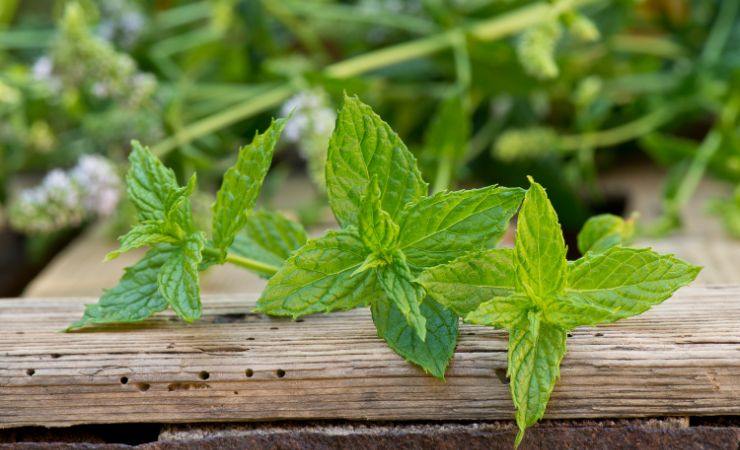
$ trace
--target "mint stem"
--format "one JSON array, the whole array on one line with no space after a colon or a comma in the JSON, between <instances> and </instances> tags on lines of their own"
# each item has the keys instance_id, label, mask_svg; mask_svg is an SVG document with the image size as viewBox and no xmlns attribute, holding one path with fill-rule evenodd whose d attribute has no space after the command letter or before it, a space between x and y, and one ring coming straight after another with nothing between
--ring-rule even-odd
<instances>
[{"instance_id":1,"label":"mint stem","mask_svg":"<svg viewBox=\"0 0 740 450\"><path fill-rule=\"evenodd\" d=\"M279 269L279 267L261 262L250 258L244 257L231 253L227 253L225 261L235 265L258 273L264 275L270 276L275 274ZM214 248L208 247L203 249L203 255L219 256L221 255L220 251Z\"/></svg>"}]
</instances>

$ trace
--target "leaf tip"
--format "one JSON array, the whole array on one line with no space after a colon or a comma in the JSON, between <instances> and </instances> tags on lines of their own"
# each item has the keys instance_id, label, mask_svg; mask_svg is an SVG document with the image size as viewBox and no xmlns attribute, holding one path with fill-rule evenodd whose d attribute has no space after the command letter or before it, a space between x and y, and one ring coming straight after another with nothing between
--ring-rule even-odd
<instances>
[{"instance_id":1,"label":"leaf tip","mask_svg":"<svg viewBox=\"0 0 740 450\"><path fill-rule=\"evenodd\" d=\"M514 448L517 449L521 443L523 439L525 431L525 428L524 428L520 426L514 443Z\"/></svg>"}]
</instances>

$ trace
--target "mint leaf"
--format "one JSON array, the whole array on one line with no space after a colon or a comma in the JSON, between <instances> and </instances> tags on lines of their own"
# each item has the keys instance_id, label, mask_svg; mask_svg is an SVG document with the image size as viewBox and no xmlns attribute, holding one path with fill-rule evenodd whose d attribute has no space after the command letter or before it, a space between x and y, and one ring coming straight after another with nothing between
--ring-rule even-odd
<instances>
[{"instance_id":1,"label":"mint leaf","mask_svg":"<svg viewBox=\"0 0 740 450\"><path fill-rule=\"evenodd\" d=\"M427 186L422 179L413 156L393 131L368 106L349 96L340 112L329 146L326 174L327 191L331 207L344 230L307 243L294 254L270 281L258 304L258 310L271 314L291 316L356 307L370 303L379 333L396 352L441 378L456 343L457 321L454 314L432 299L425 296L424 289L413 279L423 269L453 260L467 251L493 247L522 201L523 190L497 187L445 193L426 198ZM434 272L421 282L429 282L431 295L459 311L469 311L488 298L481 294L466 298L455 290L454 281L438 292ZM505 281L485 278L493 284L505 283L505 287L490 290L502 294L513 291L516 279L507 265ZM460 279L458 285L464 285L468 280ZM475 292L469 285L465 292ZM512 260L511 251L504 256Z\"/></svg>"},{"instance_id":2,"label":"mint leaf","mask_svg":"<svg viewBox=\"0 0 740 450\"><path fill-rule=\"evenodd\" d=\"M508 296L496 296L482 303L474 310L464 316L464 320L469 323L481 325L487 325L509 330L518 328L527 317L528 309L536 307L526 295L518 294L512 294Z\"/></svg>"},{"instance_id":3,"label":"mint leaf","mask_svg":"<svg viewBox=\"0 0 740 450\"><path fill-rule=\"evenodd\" d=\"M252 209L256 201L265 176L270 166L275 146L279 139L286 122L284 118L273 121L268 129L262 134L257 134L249 145L240 148L236 163L224 175L222 185L217 194L217 198L213 208L213 223L212 228L214 245L225 252L231 245L236 235L246 223L247 219L245 213Z\"/></svg>"},{"instance_id":4,"label":"mint leaf","mask_svg":"<svg viewBox=\"0 0 740 450\"><path fill-rule=\"evenodd\" d=\"M408 323L416 332L420 340L424 341L426 337L426 321L420 310L420 304L424 298L424 292L422 288L411 281L412 276L407 265L399 260L394 262L378 270L378 277L379 283L383 291L392 302Z\"/></svg>"},{"instance_id":5,"label":"mint leaf","mask_svg":"<svg viewBox=\"0 0 740 450\"><path fill-rule=\"evenodd\" d=\"M543 188L530 178L531 186L527 192L518 218L515 249L515 269L519 282L526 293L531 297L540 301L561 290L565 282L566 272L566 248L556 213L552 207Z\"/></svg>"},{"instance_id":6,"label":"mint leaf","mask_svg":"<svg viewBox=\"0 0 740 450\"><path fill-rule=\"evenodd\" d=\"M505 232L511 217L515 214L521 203L524 192L518 188L507 188L491 186L480 189L438 193L408 205L403 211L399 220L400 234L399 245L406 257L409 264L418 267L427 267L448 262L464 252L494 246Z\"/></svg>"},{"instance_id":7,"label":"mint leaf","mask_svg":"<svg viewBox=\"0 0 740 450\"><path fill-rule=\"evenodd\" d=\"M507 296L513 294L516 288L516 279L514 271L514 254L513 249L494 249L466 254L446 264L435 266L424 271L417 280L424 288L431 297L441 304L463 317L475 309L483 302L495 297Z\"/></svg>"},{"instance_id":8,"label":"mint leaf","mask_svg":"<svg viewBox=\"0 0 740 450\"><path fill-rule=\"evenodd\" d=\"M393 250L397 241L399 232L399 228L387 212L382 209L381 200L381 193L377 178L373 176L367 191L363 197L358 218L359 226L359 233L362 240L366 247L372 251L384 254Z\"/></svg>"},{"instance_id":9,"label":"mint leaf","mask_svg":"<svg viewBox=\"0 0 740 450\"><path fill-rule=\"evenodd\" d=\"M372 317L377 329L379 337L385 340L392 349L407 360L418 365L426 372L442 380L448 364L453 355L457 343L458 327L458 319L456 315L430 298L426 298L421 304L420 311L426 322L426 338L423 342L414 328L410 326L394 302L384 296L380 296L371 305Z\"/></svg>"},{"instance_id":10,"label":"mint leaf","mask_svg":"<svg viewBox=\"0 0 740 450\"><path fill-rule=\"evenodd\" d=\"M580 252L584 255L588 252L600 253L618 245L626 245L634 234L634 218L625 220L618 216L607 214L602 214L591 218L586 222L578 235L578 247Z\"/></svg>"},{"instance_id":11,"label":"mint leaf","mask_svg":"<svg viewBox=\"0 0 740 450\"><path fill-rule=\"evenodd\" d=\"M548 321L569 329L578 326L612 322L622 318L640 314L670 297L677 289L688 284L695 279L701 269L685 262L671 255L660 255L648 249L638 249L614 247L601 254L590 253L573 263L569 269L568 284L563 294L545 312Z\"/></svg>"},{"instance_id":12,"label":"mint leaf","mask_svg":"<svg viewBox=\"0 0 740 450\"><path fill-rule=\"evenodd\" d=\"M179 187L174 173L171 169L167 168L146 148L141 146L137 141L132 141L132 151L129 156L130 166L126 179L128 196L137 209L140 221L155 220L165 221L172 207L185 192Z\"/></svg>"},{"instance_id":13,"label":"mint leaf","mask_svg":"<svg viewBox=\"0 0 740 450\"><path fill-rule=\"evenodd\" d=\"M270 279L257 304L257 310L272 315L297 317L308 314L338 310L346 310L365 305L379 293L375 274L369 271L354 274L369 254L353 228L336 232L331 231L321 238L310 240L287 260L279 272Z\"/></svg>"},{"instance_id":14,"label":"mint leaf","mask_svg":"<svg viewBox=\"0 0 740 450\"><path fill-rule=\"evenodd\" d=\"M520 431L516 437L515 446L519 445L524 435L525 429L533 424L543 416L554 385L560 374L560 364L565 354L566 348L566 332L561 329L543 322L539 313L530 311L522 325L513 329L510 334L508 358L508 374L510 378L510 387L513 400L516 410L516 420Z\"/></svg>"},{"instance_id":15,"label":"mint leaf","mask_svg":"<svg viewBox=\"0 0 740 450\"><path fill-rule=\"evenodd\" d=\"M147 221L135 225L129 232L119 238L120 244L120 248L105 255L105 261L117 258L121 254L134 249L155 244L168 243L177 243L178 236L173 236L164 221Z\"/></svg>"},{"instance_id":16,"label":"mint leaf","mask_svg":"<svg viewBox=\"0 0 740 450\"><path fill-rule=\"evenodd\" d=\"M344 227L358 224L358 217L364 193L373 175L378 177L381 194L381 206L393 219L397 216L406 203L417 200L427 193L427 185L423 180L416 164L416 160L393 130L369 107L354 97L345 97L344 104L338 115L336 126L329 143L326 169L327 191L331 207L339 223Z\"/></svg>"},{"instance_id":17,"label":"mint leaf","mask_svg":"<svg viewBox=\"0 0 740 450\"><path fill-rule=\"evenodd\" d=\"M179 245L161 269L157 281L160 294L180 317L187 322L191 322L200 318L201 312L199 277L199 266L202 260L202 252L205 240L201 233L196 233Z\"/></svg>"},{"instance_id":18,"label":"mint leaf","mask_svg":"<svg viewBox=\"0 0 740 450\"><path fill-rule=\"evenodd\" d=\"M235 254L253 259L257 261L279 267L289 258L292 253L307 242L307 234L303 227L298 223L291 220L276 212L264 211L247 212L247 219L243 229L237 235L229 250Z\"/></svg>"},{"instance_id":19,"label":"mint leaf","mask_svg":"<svg viewBox=\"0 0 740 450\"><path fill-rule=\"evenodd\" d=\"M692 281L700 269L670 255L660 255L648 249L631 249L622 246L623 242L599 252L591 246L583 258L569 264L565 261L565 247L556 215L543 188L531 179L531 184L519 214L515 250L489 250L466 254L449 263L426 269L418 278L419 283L436 299L465 318L466 322L509 330L509 369L512 394L517 411L516 417L520 430L516 442L517 446L523 437L524 430L542 417L555 382L559 375L559 365L565 352L566 332L574 327L609 322L641 313L670 297L676 290ZM582 240L597 247L609 241L614 228L600 225L618 222L602 218L592 222Z\"/></svg>"},{"instance_id":20,"label":"mint leaf","mask_svg":"<svg viewBox=\"0 0 740 450\"><path fill-rule=\"evenodd\" d=\"M163 245L155 249L150 250L141 260L134 265L125 269L124 274L118 284L113 288L105 291L97 304L87 305L82 318L68 327L67 331L81 328L85 326L114 323L124 323L140 321L149 317L153 314L162 311L169 305L159 292L157 282L160 269L165 262L172 257L176 247Z\"/></svg>"}]
</instances>

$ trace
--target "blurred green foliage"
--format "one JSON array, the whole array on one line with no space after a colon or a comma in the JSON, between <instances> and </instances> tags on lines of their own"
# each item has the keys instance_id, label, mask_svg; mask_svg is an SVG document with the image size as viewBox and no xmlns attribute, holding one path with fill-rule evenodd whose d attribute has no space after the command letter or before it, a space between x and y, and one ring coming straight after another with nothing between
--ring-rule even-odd
<instances>
[{"instance_id":1,"label":"blurred green foliage","mask_svg":"<svg viewBox=\"0 0 740 450\"><path fill-rule=\"evenodd\" d=\"M329 124L343 92L359 95L389 121L416 154L435 191L456 185L525 185L528 173L545 185L566 229L577 230L590 215L605 208L597 184L599 171L642 152L672 172L664 197L664 217L648 231L664 234L680 225L680 213L707 172L736 185L740 180L740 140L737 111L740 94L740 3L735 0L567 0L513 2L497 0L210 0L104 0L6 0L0 7L0 202L7 204L27 176L73 166L81 155L95 153L123 165L133 137L152 147L183 180L197 168L204 186L217 186L219 174L234 158L238 144L246 142L275 115L292 113L295 133L283 142L278 175L305 165L320 185Z\"/></svg>"}]
</instances>

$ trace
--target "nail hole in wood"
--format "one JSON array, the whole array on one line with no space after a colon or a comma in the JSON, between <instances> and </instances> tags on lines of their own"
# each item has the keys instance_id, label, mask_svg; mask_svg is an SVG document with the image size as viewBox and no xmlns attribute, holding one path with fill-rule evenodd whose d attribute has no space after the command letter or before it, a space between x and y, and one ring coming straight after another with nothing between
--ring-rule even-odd
<instances>
[{"instance_id":1,"label":"nail hole in wood","mask_svg":"<svg viewBox=\"0 0 740 450\"><path fill-rule=\"evenodd\" d=\"M256 340L255 339L254 337L248 337L247 340L252 341Z\"/></svg>"},{"instance_id":2,"label":"nail hole in wood","mask_svg":"<svg viewBox=\"0 0 740 450\"><path fill-rule=\"evenodd\" d=\"M57 359L61 357L61 354L55 353L53 353L50 355L52 359Z\"/></svg>"},{"instance_id":3,"label":"nail hole in wood","mask_svg":"<svg viewBox=\"0 0 740 450\"><path fill-rule=\"evenodd\" d=\"M270 330L279 330L279 328L277 327L270 327Z\"/></svg>"},{"instance_id":4,"label":"nail hole in wood","mask_svg":"<svg viewBox=\"0 0 740 450\"><path fill-rule=\"evenodd\" d=\"M139 382L141 383L136 383L136 386L139 391L144 392L148 391L150 387L150 384L146 383L143 383Z\"/></svg>"},{"instance_id":5,"label":"nail hole in wood","mask_svg":"<svg viewBox=\"0 0 740 450\"><path fill-rule=\"evenodd\" d=\"M27 368L26 373L28 376L33 376L35 373L35 369L28 369Z\"/></svg>"},{"instance_id":6,"label":"nail hole in wood","mask_svg":"<svg viewBox=\"0 0 740 450\"><path fill-rule=\"evenodd\" d=\"M198 376L201 380L205 380L209 379L210 375L209 372L205 371L200 371L202 372L199 372Z\"/></svg>"},{"instance_id":7,"label":"nail hole in wood","mask_svg":"<svg viewBox=\"0 0 740 450\"><path fill-rule=\"evenodd\" d=\"M495 373L496 377L504 384L507 385L511 382L510 381L509 377L507 376L506 369L501 368L497 368L496 370L495 368Z\"/></svg>"},{"instance_id":8,"label":"nail hole in wood","mask_svg":"<svg viewBox=\"0 0 740 450\"><path fill-rule=\"evenodd\" d=\"M602 337L604 336L603 333L599 332L598 332L593 335L596 337Z\"/></svg>"},{"instance_id":9,"label":"nail hole in wood","mask_svg":"<svg viewBox=\"0 0 740 450\"><path fill-rule=\"evenodd\" d=\"M251 369L246 369L245 372L246 377L250 377L251 378L254 374L253 370Z\"/></svg>"},{"instance_id":10,"label":"nail hole in wood","mask_svg":"<svg viewBox=\"0 0 740 450\"><path fill-rule=\"evenodd\" d=\"M278 378L282 378L285 377L286 373L283 369L278 369L276 372L276 374Z\"/></svg>"},{"instance_id":11,"label":"nail hole in wood","mask_svg":"<svg viewBox=\"0 0 740 450\"><path fill-rule=\"evenodd\" d=\"M120 383L124 385L128 383L129 380L128 379L126 376L124 376L120 378Z\"/></svg>"},{"instance_id":12,"label":"nail hole in wood","mask_svg":"<svg viewBox=\"0 0 740 450\"><path fill-rule=\"evenodd\" d=\"M567 337L573 337L573 334L571 333L567 333Z\"/></svg>"}]
</instances>

